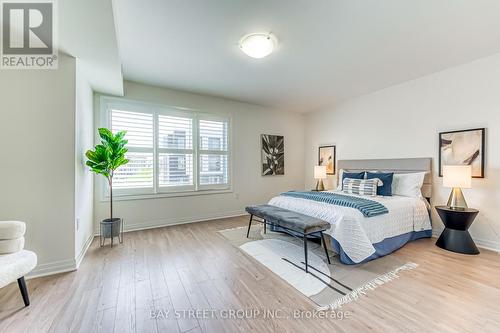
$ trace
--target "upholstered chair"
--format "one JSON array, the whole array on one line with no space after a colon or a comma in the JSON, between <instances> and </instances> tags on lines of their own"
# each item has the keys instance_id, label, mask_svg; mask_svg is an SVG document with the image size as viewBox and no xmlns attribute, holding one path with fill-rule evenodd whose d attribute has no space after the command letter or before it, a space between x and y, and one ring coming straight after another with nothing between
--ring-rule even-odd
<instances>
[{"instance_id":1,"label":"upholstered chair","mask_svg":"<svg viewBox=\"0 0 500 333\"><path fill-rule=\"evenodd\" d=\"M37 257L35 253L30 251L24 250L24 235L26 231L26 223L17 221L0 221L0 289L17 280L25 306L30 304L24 276L34 269L37 264Z\"/></svg>"}]
</instances>

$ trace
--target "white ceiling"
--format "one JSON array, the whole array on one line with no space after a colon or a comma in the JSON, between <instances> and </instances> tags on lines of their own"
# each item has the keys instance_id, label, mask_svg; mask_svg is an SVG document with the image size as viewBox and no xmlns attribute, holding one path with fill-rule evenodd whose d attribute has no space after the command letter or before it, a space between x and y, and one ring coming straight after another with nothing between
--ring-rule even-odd
<instances>
[{"instance_id":1,"label":"white ceiling","mask_svg":"<svg viewBox=\"0 0 500 333\"><path fill-rule=\"evenodd\" d=\"M495 0L253 0L122 0L114 2L119 46L125 78L134 81L222 97L294 111L309 111L331 103L383 88L489 55L500 52L500 1ZM280 41L277 51L265 59L251 59L238 49L238 41L246 33L272 31Z\"/></svg>"}]
</instances>

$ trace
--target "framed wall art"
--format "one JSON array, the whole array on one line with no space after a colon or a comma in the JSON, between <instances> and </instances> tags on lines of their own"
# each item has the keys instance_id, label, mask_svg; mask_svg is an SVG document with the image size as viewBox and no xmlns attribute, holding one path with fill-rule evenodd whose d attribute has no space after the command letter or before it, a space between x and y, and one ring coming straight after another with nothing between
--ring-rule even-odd
<instances>
[{"instance_id":1,"label":"framed wall art","mask_svg":"<svg viewBox=\"0 0 500 333\"><path fill-rule=\"evenodd\" d=\"M327 175L335 175L336 165L336 148L335 144L330 146L320 146L318 150L318 165L322 166L326 166Z\"/></svg>"},{"instance_id":2,"label":"framed wall art","mask_svg":"<svg viewBox=\"0 0 500 333\"><path fill-rule=\"evenodd\" d=\"M284 175L284 136L263 134L261 136L261 149L262 171L262 176L275 175Z\"/></svg>"},{"instance_id":3,"label":"framed wall art","mask_svg":"<svg viewBox=\"0 0 500 333\"><path fill-rule=\"evenodd\" d=\"M442 170L444 165L471 165L472 169L472 177L477 178L484 178L485 146L485 128L477 128L479 129L459 130L460 131L443 132L439 134L439 176L442 177Z\"/></svg>"}]
</instances>

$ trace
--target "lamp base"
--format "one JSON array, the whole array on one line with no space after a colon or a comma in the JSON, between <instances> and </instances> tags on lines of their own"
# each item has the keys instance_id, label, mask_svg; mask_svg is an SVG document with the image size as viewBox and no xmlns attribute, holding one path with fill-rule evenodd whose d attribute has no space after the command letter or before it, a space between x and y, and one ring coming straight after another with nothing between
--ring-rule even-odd
<instances>
[{"instance_id":1,"label":"lamp base","mask_svg":"<svg viewBox=\"0 0 500 333\"><path fill-rule=\"evenodd\" d=\"M322 179L318 179L316 186L316 189L314 190L319 191L323 191L325 190L324 185Z\"/></svg>"},{"instance_id":2,"label":"lamp base","mask_svg":"<svg viewBox=\"0 0 500 333\"><path fill-rule=\"evenodd\" d=\"M461 188L453 188L450 194L447 205L450 209L459 210L464 210L468 208L467 204L462 191Z\"/></svg>"}]
</instances>

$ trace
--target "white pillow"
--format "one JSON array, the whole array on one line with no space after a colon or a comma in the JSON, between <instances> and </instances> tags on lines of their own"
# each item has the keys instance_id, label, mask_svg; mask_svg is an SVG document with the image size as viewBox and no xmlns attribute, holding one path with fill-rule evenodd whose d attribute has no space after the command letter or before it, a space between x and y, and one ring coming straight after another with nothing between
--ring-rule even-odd
<instances>
[{"instance_id":1,"label":"white pillow","mask_svg":"<svg viewBox=\"0 0 500 333\"><path fill-rule=\"evenodd\" d=\"M343 184L342 183L342 178L344 170L342 169L340 169L338 173L337 186L338 184L337 189L337 191L342 191Z\"/></svg>"},{"instance_id":2,"label":"white pillow","mask_svg":"<svg viewBox=\"0 0 500 333\"><path fill-rule=\"evenodd\" d=\"M425 176L425 172L421 172L419 173L394 174L392 186L392 194L397 195L409 197L422 198L421 188L423 184Z\"/></svg>"}]
</instances>

